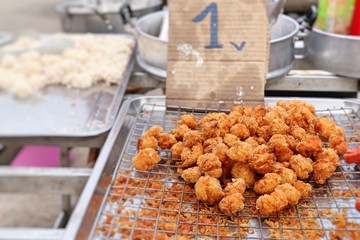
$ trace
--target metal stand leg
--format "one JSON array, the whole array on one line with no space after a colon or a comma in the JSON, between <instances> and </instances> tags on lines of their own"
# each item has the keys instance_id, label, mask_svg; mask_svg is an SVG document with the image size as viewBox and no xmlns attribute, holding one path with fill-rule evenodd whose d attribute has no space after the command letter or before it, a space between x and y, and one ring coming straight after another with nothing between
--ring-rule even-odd
<instances>
[{"instance_id":1,"label":"metal stand leg","mask_svg":"<svg viewBox=\"0 0 360 240\"><path fill-rule=\"evenodd\" d=\"M62 207L65 214L65 216L64 218L66 222L71 214L71 195L62 195ZM67 147L61 147L61 166L64 167L69 167L70 165L69 159L68 158L68 152L69 148Z\"/></svg>"}]
</instances>

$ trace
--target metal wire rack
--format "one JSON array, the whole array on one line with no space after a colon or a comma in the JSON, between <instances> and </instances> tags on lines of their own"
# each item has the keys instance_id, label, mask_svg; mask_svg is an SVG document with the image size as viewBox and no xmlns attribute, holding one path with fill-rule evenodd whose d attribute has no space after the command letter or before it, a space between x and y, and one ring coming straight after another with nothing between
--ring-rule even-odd
<instances>
[{"instance_id":1,"label":"metal wire rack","mask_svg":"<svg viewBox=\"0 0 360 240\"><path fill-rule=\"evenodd\" d=\"M356 197L360 197L360 172L354 164L350 165L341 160L341 166L336 169L336 173L329 179L325 185L318 185L312 180L308 181L313 187L312 197L303 199L297 206L288 208L272 217L261 216L255 209L256 196L251 190L246 192L244 210L236 216L231 217L220 213L214 206L208 206L196 200L194 190L183 182L177 173L177 159L171 159L171 151L160 151L161 161L156 169L149 171L137 171L133 168L131 160L136 153L137 140L147 129L154 125L161 125L167 133L176 126L176 120L184 113L184 109L168 110L163 106L148 104L144 104L137 117L131 133L128 137L124 153L120 157L115 176L108 190L91 234L92 239L266 239L310 239L334 239L338 238L353 239L360 234L360 215L355 208ZM317 116L329 116L340 126L344 128L349 143L349 148L354 148L360 145L360 116L350 108L343 109L318 111ZM206 114L197 112L192 111L193 115L200 116Z\"/></svg>"}]
</instances>

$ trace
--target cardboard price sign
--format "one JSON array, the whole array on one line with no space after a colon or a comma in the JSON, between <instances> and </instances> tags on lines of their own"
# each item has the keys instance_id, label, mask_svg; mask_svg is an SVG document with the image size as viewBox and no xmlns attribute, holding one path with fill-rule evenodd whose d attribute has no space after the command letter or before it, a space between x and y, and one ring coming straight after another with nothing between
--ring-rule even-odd
<instances>
[{"instance_id":1,"label":"cardboard price sign","mask_svg":"<svg viewBox=\"0 0 360 240\"><path fill-rule=\"evenodd\" d=\"M269 25L266 10L265 0L221 0L216 1L204 0L168 0L170 14L167 73L167 105L202 108L228 109L237 104L256 104L263 103L265 82L268 69L269 47Z\"/></svg>"}]
</instances>

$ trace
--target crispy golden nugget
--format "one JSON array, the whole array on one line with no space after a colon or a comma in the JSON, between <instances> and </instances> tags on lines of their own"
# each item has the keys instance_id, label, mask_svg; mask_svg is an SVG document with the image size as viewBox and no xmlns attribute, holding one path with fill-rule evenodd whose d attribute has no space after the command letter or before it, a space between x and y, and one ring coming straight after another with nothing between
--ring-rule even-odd
<instances>
[{"instance_id":1,"label":"crispy golden nugget","mask_svg":"<svg viewBox=\"0 0 360 240\"><path fill-rule=\"evenodd\" d=\"M244 207L244 197L239 193L234 193L225 197L220 201L219 206L220 210L225 214L232 215L234 215L242 211Z\"/></svg>"},{"instance_id":2,"label":"crispy golden nugget","mask_svg":"<svg viewBox=\"0 0 360 240\"><path fill-rule=\"evenodd\" d=\"M330 160L326 159L318 159L320 160L316 160L313 165L313 170L314 180L319 184L324 184L328 178L330 178L334 173L336 169L336 168Z\"/></svg>"},{"instance_id":3,"label":"crispy golden nugget","mask_svg":"<svg viewBox=\"0 0 360 240\"><path fill-rule=\"evenodd\" d=\"M152 136L140 136L137 143L137 150L148 148L152 148L152 149L156 150L158 146L158 142L156 138Z\"/></svg>"},{"instance_id":4,"label":"crispy golden nugget","mask_svg":"<svg viewBox=\"0 0 360 240\"><path fill-rule=\"evenodd\" d=\"M202 173L203 173L206 175L208 175L215 178L220 178L222 174L222 167L221 162L218 157L214 154L210 153L206 153L208 154L204 154L198 157L197 161L197 165L198 165Z\"/></svg>"},{"instance_id":5,"label":"crispy golden nugget","mask_svg":"<svg viewBox=\"0 0 360 240\"><path fill-rule=\"evenodd\" d=\"M303 156L298 154L299 155L294 155L290 160L289 162L291 167L294 171L299 179L306 179L310 176L309 175L313 170L313 165L312 167L313 161L309 158L307 158Z\"/></svg>"},{"instance_id":6,"label":"crispy golden nugget","mask_svg":"<svg viewBox=\"0 0 360 240\"><path fill-rule=\"evenodd\" d=\"M174 135L166 133L160 133L158 136L158 144L161 149L170 149L173 145L177 143L177 141Z\"/></svg>"},{"instance_id":7,"label":"crispy golden nugget","mask_svg":"<svg viewBox=\"0 0 360 240\"><path fill-rule=\"evenodd\" d=\"M151 148L144 148L146 149L141 149L137 155L132 158L132 162L136 170L150 170L154 169L160 160L161 160L158 152L155 150Z\"/></svg>"},{"instance_id":8,"label":"crispy golden nugget","mask_svg":"<svg viewBox=\"0 0 360 240\"><path fill-rule=\"evenodd\" d=\"M213 204L218 203L225 195L221 187L220 182L218 179L208 176L203 176L198 179L198 180L195 185L195 193L197 197L198 200L204 202L204 203Z\"/></svg>"},{"instance_id":9,"label":"crispy golden nugget","mask_svg":"<svg viewBox=\"0 0 360 240\"><path fill-rule=\"evenodd\" d=\"M238 193L243 194L245 192L246 188L246 183L244 179L240 178L233 178L231 182L227 184L224 190L226 196L227 196L234 193Z\"/></svg>"},{"instance_id":10,"label":"crispy golden nugget","mask_svg":"<svg viewBox=\"0 0 360 240\"><path fill-rule=\"evenodd\" d=\"M144 136L151 136L156 138L163 130L164 129L160 126L156 125L154 126L153 126L149 129L146 131L145 130Z\"/></svg>"},{"instance_id":11,"label":"crispy golden nugget","mask_svg":"<svg viewBox=\"0 0 360 240\"><path fill-rule=\"evenodd\" d=\"M256 180L256 175L251 169L248 165L245 164L235 163L232 168L231 170L231 174L233 178L240 178L244 179L245 182L247 187L252 187L254 184Z\"/></svg>"},{"instance_id":12,"label":"crispy golden nugget","mask_svg":"<svg viewBox=\"0 0 360 240\"><path fill-rule=\"evenodd\" d=\"M178 121L177 120L178 125L182 125L184 124L188 126L189 128L193 130L197 128L198 126L196 117L192 114L184 114L186 115L182 115Z\"/></svg>"},{"instance_id":13,"label":"crispy golden nugget","mask_svg":"<svg viewBox=\"0 0 360 240\"><path fill-rule=\"evenodd\" d=\"M273 173L266 173L263 178L255 182L254 186L254 190L258 195L268 194L272 193L275 189L277 187L281 184L282 180L282 178L279 174Z\"/></svg>"},{"instance_id":14,"label":"crispy golden nugget","mask_svg":"<svg viewBox=\"0 0 360 240\"><path fill-rule=\"evenodd\" d=\"M184 180L189 183L196 183L198 180L202 175L202 174L199 167L195 166L197 167L194 167L183 170L181 175Z\"/></svg>"}]
</instances>

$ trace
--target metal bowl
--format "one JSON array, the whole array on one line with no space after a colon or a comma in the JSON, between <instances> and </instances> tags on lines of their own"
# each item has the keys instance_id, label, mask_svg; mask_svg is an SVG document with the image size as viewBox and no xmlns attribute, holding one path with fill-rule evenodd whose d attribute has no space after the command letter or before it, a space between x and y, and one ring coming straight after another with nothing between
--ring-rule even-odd
<instances>
[{"instance_id":1,"label":"metal bowl","mask_svg":"<svg viewBox=\"0 0 360 240\"><path fill-rule=\"evenodd\" d=\"M153 13L140 18L135 27L138 35L138 46L139 46L137 59L140 66L147 72L163 80L167 79L166 78L167 52L167 42L158 38L160 32L165 13L162 11ZM272 26L271 35L270 57L269 64L269 72L267 76L268 80L279 78L285 76L292 68L295 62L294 53L294 37L299 30L299 26L296 21L284 15L279 15L275 25Z\"/></svg>"},{"instance_id":2,"label":"metal bowl","mask_svg":"<svg viewBox=\"0 0 360 240\"><path fill-rule=\"evenodd\" d=\"M360 61L360 37L336 34L325 32L321 30L313 28L306 42L306 60L316 68L334 73L338 75L355 78L360 78L360 69L358 65Z\"/></svg>"}]
</instances>

